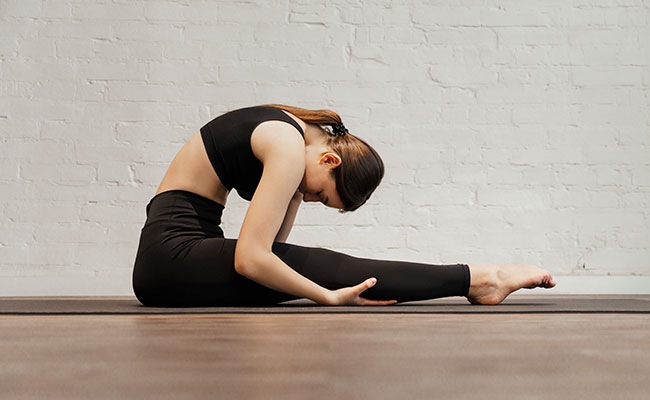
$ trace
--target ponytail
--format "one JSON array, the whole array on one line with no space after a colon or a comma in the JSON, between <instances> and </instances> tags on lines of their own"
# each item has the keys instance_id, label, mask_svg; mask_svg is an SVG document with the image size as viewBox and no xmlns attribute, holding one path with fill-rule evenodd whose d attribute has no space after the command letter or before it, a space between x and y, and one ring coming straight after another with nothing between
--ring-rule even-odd
<instances>
[{"instance_id":1,"label":"ponytail","mask_svg":"<svg viewBox=\"0 0 650 400\"><path fill-rule=\"evenodd\" d=\"M341 117L334 111L324 109L318 110L310 110L291 106L276 104L265 104L260 106L262 106L279 108L296 116L305 122L318 125L332 125L341 123Z\"/></svg>"}]
</instances>

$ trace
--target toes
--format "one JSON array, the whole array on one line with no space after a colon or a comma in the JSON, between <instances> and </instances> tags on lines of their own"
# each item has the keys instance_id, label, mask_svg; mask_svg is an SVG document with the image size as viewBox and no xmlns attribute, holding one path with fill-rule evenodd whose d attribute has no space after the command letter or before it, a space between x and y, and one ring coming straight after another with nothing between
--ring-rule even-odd
<instances>
[{"instance_id":1,"label":"toes","mask_svg":"<svg viewBox=\"0 0 650 400\"><path fill-rule=\"evenodd\" d=\"M529 289L531 289L539 287L548 287L549 283L550 285L548 278L545 276L541 278L541 280L534 282L527 286L524 286L524 288Z\"/></svg>"},{"instance_id":2,"label":"toes","mask_svg":"<svg viewBox=\"0 0 650 400\"><path fill-rule=\"evenodd\" d=\"M543 280L544 287L550 288L555 286L555 282L553 280L552 276L549 274L545 276Z\"/></svg>"}]
</instances>

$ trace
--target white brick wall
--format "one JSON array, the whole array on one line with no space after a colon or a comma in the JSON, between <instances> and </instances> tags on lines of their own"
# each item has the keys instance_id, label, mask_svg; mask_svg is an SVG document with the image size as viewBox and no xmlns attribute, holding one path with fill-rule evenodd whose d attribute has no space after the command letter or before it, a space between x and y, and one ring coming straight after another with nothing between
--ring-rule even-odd
<instances>
[{"instance_id":1,"label":"white brick wall","mask_svg":"<svg viewBox=\"0 0 650 400\"><path fill-rule=\"evenodd\" d=\"M353 132L368 140L383 156L387 169L386 179L367 206L348 216L310 204L301 209L290 242L331 248L356 255L437 263L529 263L542 265L558 276L558 292L650 292L650 4L647 0L467 1L435 5L415 0L363 2L290 0L254 1L0 0L0 295L131 295L131 270L146 207L175 152L203 124L228 109L268 102L337 109ZM232 195L225 213L224 227L227 237L236 237L248 203Z\"/></svg>"}]
</instances>

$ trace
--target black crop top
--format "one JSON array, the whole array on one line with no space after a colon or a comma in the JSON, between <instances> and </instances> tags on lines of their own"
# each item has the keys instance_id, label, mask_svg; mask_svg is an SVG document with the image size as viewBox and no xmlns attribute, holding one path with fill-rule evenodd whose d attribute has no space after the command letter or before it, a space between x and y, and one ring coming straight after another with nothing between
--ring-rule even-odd
<instances>
[{"instance_id":1,"label":"black crop top","mask_svg":"<svg viewBox=\"0 0 650 400\"><path fill-rule=\"evenodd\" d=\"M217 117L205 125L200 129L201 135L209 159L214 169L224 186L229 190L235 188L242 199L250 201L260 181L264 165L255 157L251 147L251 134L260 123L270 120L278 120L287 122L296 127L304 139L304 133L299 124L282 110L278 108L265 106L254 106L231 111Z\"/></svg>"}]
</instances>

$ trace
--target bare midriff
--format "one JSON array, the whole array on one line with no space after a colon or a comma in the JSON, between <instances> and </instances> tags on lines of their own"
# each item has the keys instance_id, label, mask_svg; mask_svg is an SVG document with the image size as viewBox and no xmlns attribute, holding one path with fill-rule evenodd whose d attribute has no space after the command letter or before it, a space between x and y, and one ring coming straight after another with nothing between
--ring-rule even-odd
<instances>
[{"instance_id":1,"label":"bare midriff","mask_svg":"<svg viewBox=\"0 0 650 400\"><path fill-rule=\"evenodd\" d=\"M192 192L214 201L225 206L229 192L222 183L213 168L210 162L202 140L200 131L197 131L188 142L186 142L173 159L158 188L156 194L171 190L184 190Z\"/></svg>"}]
</instances>

